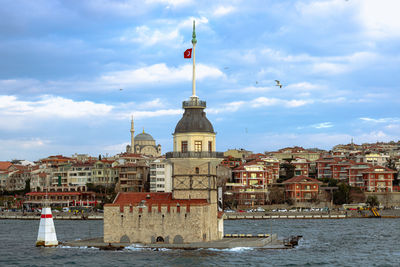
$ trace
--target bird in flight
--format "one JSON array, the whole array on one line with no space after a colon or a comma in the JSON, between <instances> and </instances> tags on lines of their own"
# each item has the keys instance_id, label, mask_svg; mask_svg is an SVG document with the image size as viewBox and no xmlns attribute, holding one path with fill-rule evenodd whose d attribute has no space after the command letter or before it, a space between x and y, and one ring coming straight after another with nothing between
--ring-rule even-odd
<instances>
[{"instance_id":1,"label":"bird in flight","mask_svg":"<svg viewBox=\"0 0 400 267\"><path fill-rule=\"evenodd\" d=\"M122 91L124 89L121 88L118 90Z\"/></svg>"},{"instance_id":2,"label":"bird in flight","mask_svg":"<svg viewBox=\"0 0 400 267\"><path fill-rule=\"evenodd\" d=\"M276 86L280 86L278 87L282 88L282 85L279 80L275 80L276 84Z\"/></svg>"}]
</instances>

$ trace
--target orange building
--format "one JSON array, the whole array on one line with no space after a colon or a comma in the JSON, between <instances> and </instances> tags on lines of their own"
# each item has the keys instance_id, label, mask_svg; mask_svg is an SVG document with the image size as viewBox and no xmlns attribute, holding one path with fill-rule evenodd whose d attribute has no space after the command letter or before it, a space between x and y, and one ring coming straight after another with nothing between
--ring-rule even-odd
<instances>
[{"instance_id":1,"label":"orange building","mask_svg":"<svg viewBox=\"0 0 400 267\"><path fill-rule=\"evenodd\" d=\"M301 176L296 176L283 182L285 186L285 193L287 198L291 199L295 202L305 202L310 201L317 198L319 194L319 186L323 183L318 180L303 175Z\"/></svg>"},{"instance_id":2,"label":"orange building","mask_svg":"<svg viewBox=\"0 0 400 267\"><path fill-rule=\"evenodd\" d=\"M393 190L393 183L395 171L385 167L379 166L375 166L365 170L362 172L364 183L365 190L371 192L392 192Z\"/></svg>"}]
</instances>

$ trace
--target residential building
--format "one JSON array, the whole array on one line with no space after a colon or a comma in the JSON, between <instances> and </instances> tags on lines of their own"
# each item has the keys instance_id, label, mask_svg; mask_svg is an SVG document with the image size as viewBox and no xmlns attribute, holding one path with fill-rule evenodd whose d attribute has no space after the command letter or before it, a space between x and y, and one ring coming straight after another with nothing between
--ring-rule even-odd
<instances>
[{"instance_id":1,"label":"residential building","mask_svg":"<svg viewBox=\"0 0 400 267\"><path fill-rule=\"evenodd\" d=\"M390 156L383 153L367 153L365 154L356 156L356 162L363 163L365 163L373 165L384 166L387 162L390 157Z\"/></svg>"},{"instance_id":2,"label":"residential building","mask_svg":"<svg viewBox=\"0 0 400 267\"><path fill-rule=\"evenodd\" d=\"M107 187L113 187L116 183L118 179L119 175L118 170L118 168L114 167L118 165L119 164L114 164L115 160L102 159L97 161L96 161L91 169L91 179L89 178L87 183L91 183L95 185L99 185Z\"/></svg>"},{"instance_id":3,"label":"residential building","mask_svg":"<svg viewBox=\"0 0 400 267\"><path fill-rule=\"evenodd\" d=\"M162 158L158 158L158 159L153 160L150 165L150 192L171 192L172 190L172 167L171 163L167 161L168 160Z\"/></svg>"},{"instance_id":4,"label":"residential building","mask_svg":"<svg viewBox=\"0 0 400 267\"><path fill-rule=\"evenodd\" d=\"M348 184L353 187L357 187L364 188L364 186L363 171L364 171L370 168L373 165L371 165L364 163L355 163L350 166L347 167L348 179Z\"/></svg>"},{"instance_id":5,"label":"residential building","mask_svg":"<svg viewBox=\"0 0 400 267\"><path fill-rule=\"evenodd\" d=\"M294 160L290 161L290 165L291 164L295 167L294 172L294 176L309 176L310 163L311 162L306 159L302 158L297 158Z\"/></svg>"},{"instance_id":6,"label":"residential building","mask_svg":"<svg viewBox=\"0 0 400 267\"><path fill-rule=\"evenodd\" d=\"M392 170L385 167L379 166L374 166L368 169L367 169L362 172L363 175L364 185L365 190L369 192L392 192L393 190L393 186L394 174L397 172Z\"/></svg>"},{"instance_id":7,"label":"residential building","mask_svg":"<svg viewBox=\"0 0 400 267\"><path fill-rule=\"evenodd\" d=\"M305 148L294 146L296 147L290 147L281 149L275 152L266 152L265 154L276 157L278 160L291 159L298 158L298 157L306 159L310 161L315 161L319 159L320 157L320 153L314 151L303 149Z\"/></svg>"},{"instance_id":8,"label":"residential building","mask_svg":"<svg viewBox=\"0 0 400 267\"><path fill-rule=\"evenodd\" d=\"M295 202L309 202L318 199L319 195L319 188L322 183L318 180L305 176L296 176L283 182L285 186L285 193L287 198L291 199Z\"/></svg>"},{"instance_id":9,"label":"residential building","mask_svg":"<svg viewBox=\"0 0 400 267\"><path fill-rule=\"evenodd\" d=\"M253 162L246 163L232 170L233 178L233 183L227 183L226 186L230 193L234 194L234 197L239 205L264 205L268 199L268 185L273 183L273 173L271 172L271 168L267 168L264 164L264 161L251 161Z\"/></svg>"},{"instance_id":10,"label":"residential building","mask_svg":"<svg viewBox=\"0 0 400 267\"><path fill-rule=\"evenodd\" d=\"M332 156L328 156L326 155L320 158L321 159L316 160L317 176L318 179L322 179L326 178L331 179L332 177L332 170L331 165L336 163L336 161Z\"/></svg>"}]
</instances>

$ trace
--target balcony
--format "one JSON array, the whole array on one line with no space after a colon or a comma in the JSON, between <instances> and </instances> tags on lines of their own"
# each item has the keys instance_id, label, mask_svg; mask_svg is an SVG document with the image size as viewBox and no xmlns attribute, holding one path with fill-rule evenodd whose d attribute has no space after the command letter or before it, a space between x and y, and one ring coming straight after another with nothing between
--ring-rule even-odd
<instances>
[{"instance_id":1,"label":"balcony","mask_svg":"<svg viewBox=\"0 0 400 267\"><path fill-rule=\"evenodd\" d=\"M166 153L166 157L167 159L172 158L224 158L224 153L222 152L198 152L191 151L187 152L168 152Z\"/></svg>"},{"instance_id":2,"label":"balcony","mask_svg":"<svg viewBox=\"0 0 400 267\"><path fill-rule=\"evenodd\" d=\"M192 98L188 101L183 101L182 103L182 107L184 108L197 107L206 108L206 101L199 100L196 96L195 98Z\"/></svg>"}]
</instances>

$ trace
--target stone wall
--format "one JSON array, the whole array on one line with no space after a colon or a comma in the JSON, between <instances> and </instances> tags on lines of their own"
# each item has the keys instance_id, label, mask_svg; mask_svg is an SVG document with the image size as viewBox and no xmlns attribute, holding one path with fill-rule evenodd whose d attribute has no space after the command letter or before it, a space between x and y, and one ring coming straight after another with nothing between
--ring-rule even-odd
<instances>
[{"instance_id":1,"label":"stone wall","mask_svg":"<svg viewBox=\"0 0 400 267\"><path fill-rule=\"evenodd\" d=\"M165 243L185 243L211 241L221 239L223 235L223 229L218 224L216 205L192 205L189 209L185 206L178 207L176 206L160 206L162 207L154 206L149 211L149 207L145 207L141 208L137 206L133 207L125 206L122 211L119 206L106 206L104 209L104 242L109 243L127 242L130 243L154 243L162 238Z\"/></svg>"},{"instance_id":2,"label":"stone wall","mask_svg":"<svg viewBox=\"0 0 400 267\"><path fill-rule=\"evenodd\" d=\"M385 206L386 207L391 207L396 206L400 207L400 192L365 192L366 199L369 196L376 196L381 205Z\"/></svg>"}]
</instances>

